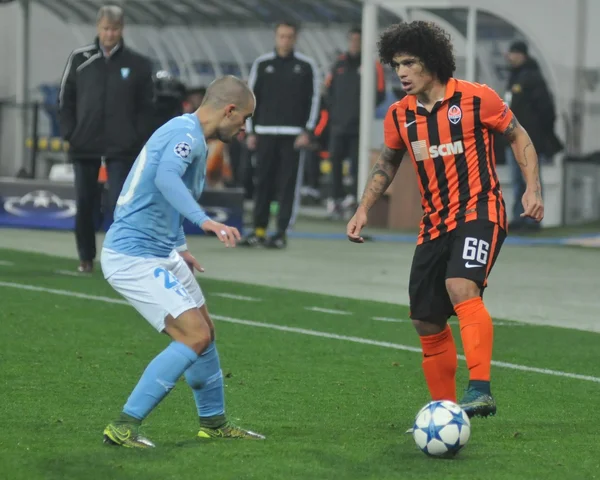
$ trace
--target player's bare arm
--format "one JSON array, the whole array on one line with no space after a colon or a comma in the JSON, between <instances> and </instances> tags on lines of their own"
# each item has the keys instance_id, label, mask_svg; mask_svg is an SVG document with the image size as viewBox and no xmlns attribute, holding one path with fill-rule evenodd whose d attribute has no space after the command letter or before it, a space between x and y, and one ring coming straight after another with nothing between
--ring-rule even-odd
<instances>
[{"instance_id":1,"label":"player's bare arm","mask_svg":"<svg viewBox=\"0 0 600 480\"><path fill-rule=\"evenodd\" d=\"M541 195L541 186L539 176L539 170L537 154L530 138L528 134L515 117L513 118L503 133L510 143L516 160L520 167L524 177L527 187L532 188Z\"/></svg>"},{"instance_id":2,"label":"player's bare arm","mask_svg":"<svg viewBox=\"0 0 600 480\"><path fill-rule=\"evenodd\" d=\"M367 214L370 209L385 192L392 182L400 165L406 149L393 149L386 146L385 145L378 159L372 169L359 206L355 214L349 222L347 226L347 235L349 240L355 243L363 243L364 239L360 236L360 232L367 222Z\"/></svg>"},{"instance_id":3,"label":"player's bare arm","mask_svg":"<svg viewBox=\"0 0 600 480\"><path fill-rule=\"evenodd\" d=\"M366 187L361 200L359 208L364 208L367 212L385 192L392 182L400 165L406 149L397 150L384 146L378 159L371 170Z\"/></svg>"},{"instance_id":4,"label":"player's bare arm","mask_svg":"<svg viewBox=\"0 0 600 480\"><path fill-rule=\"evenodd\" d=\"M523 203L525 210L522 216L527 216L536 219L538 222L542 220L544 213L541 184L539 172L538 156L531 140L526 130L521 126L515 116L503 133L509 141L516 160L520 167L526 184L526 191L523 197Z\"/></svg>"}]
</instances>

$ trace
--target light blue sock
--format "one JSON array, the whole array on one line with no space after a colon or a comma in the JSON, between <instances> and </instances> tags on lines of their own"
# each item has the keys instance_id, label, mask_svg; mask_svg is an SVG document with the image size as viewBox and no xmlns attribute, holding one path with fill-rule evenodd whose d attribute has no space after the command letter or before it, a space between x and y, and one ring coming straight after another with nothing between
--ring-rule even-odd
<instances>
[{"instance_id":1,"label":"light blue sock","mask_svg":"<svg viewBox=\"0 0 600 480\"><path fill-rule=\"evenodd\" d=\"M187 382L192 389L201 423L203 419L210 417L224 417L225 410L224 405L224 392L223 379L218 352L213 341L209 346L186 371L185 376Z\"/></svg>"},{"instance_id":2,"label":"light blue sock","mask_svg":"<svg viewBox=\"0 0 600 480\"><path fill-rule=\"evenodd\" d=\"M150 413L170 391L187 368L199 357L192 349L180 342L173 342L149 363L138 383L132 392L123 409L123 413L140 420L146 418Z\"/></svg>"}]
</instances>

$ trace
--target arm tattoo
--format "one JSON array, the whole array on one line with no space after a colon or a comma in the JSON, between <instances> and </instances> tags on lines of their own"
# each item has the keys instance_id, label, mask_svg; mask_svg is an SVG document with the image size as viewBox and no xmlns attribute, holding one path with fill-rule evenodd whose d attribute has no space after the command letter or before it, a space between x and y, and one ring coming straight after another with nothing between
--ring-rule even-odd
<instances>
[{"instance_id":1,"label":"arm tattoo","mask_svg":"<svg viewBox=\"0 0 600 480\"><path fill-rule=\"evenodd\" d=\"M505 137L511 142L515 139L515 135L517 128L519 125L518 121L514 115L510 122L507 128L502 132Z\"/></svg>"},{"instance_id":2,"label":"arm tattoo","mask_svg":"<svg viewBox=\"0 0 600 480\"><path fill-rule=\"evenodd\" d=\"M396 167L399 167L406 149L399 150L395 150L387 147L384 147L380 155L380 160L384 162L384 163L388 163Z\"/></svg>"},{"instance_id":3,"label":"arm tattoo","mask_svg":"<svg viewBox=\"0 0 600 480\"><path fill-rule=\"evenodd\" d=\"M385 146L382 151L379 158L374 165L369 176L367 184L360 204L369 210L383 194L391 184L401 162L406 149L396 150L389 148Z\"/></svg>"},{"instance_id":4,"label":"arm tattoo","mask_svg":"<svg viewBox=\"0 0 600 480\"><path fill-rule=\"evenodd\" d=\"M533 144L528 134L519 123L514 116L509 125L503 133L510 142L516 161L519 165L526 181L530 185L535 181L534 189L537 199L542 200L542 191L539 173L539 161Z\"/></svg>"},{"instance_id":5,"label":"arm tattoo","mask_svg":"<svg viewBox=\"0 0 600 480\"><path fill-rule=\"evenodd\" d=\"M528 154L527 156L528 149L531 150L534 148L532 142L528 142L524 148L523 149L523 155L521 159L522 160L518 160L518 163L524 167L528 166L529 161Z\"/></svg>"}]
</instances>

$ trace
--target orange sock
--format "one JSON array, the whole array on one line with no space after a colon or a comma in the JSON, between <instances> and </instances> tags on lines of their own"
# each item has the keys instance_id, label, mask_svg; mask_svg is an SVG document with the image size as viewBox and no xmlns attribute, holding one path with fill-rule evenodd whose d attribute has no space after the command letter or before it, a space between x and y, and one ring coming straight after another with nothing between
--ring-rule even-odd
<instances>
[{"instance_id":1,"label":"orange sock","mask_svg":"<svg viewBox=\"0 0 600 480\"><path fill-rule=\"evenodd\" d=\"M470 380L486 381L490 381L493 340L493 326L491 317L480 296L461 303L455 306L455 311L459 320L461 336L468 368L469 368Z\"/></svg>"},{"instance_id":2,"label":"orange sock","mask_svg":"<svg viewBox=\"0 0 600 480\"><path fill-rule=\"evenodd\" d=\"M432 400L448 400L456 402L456 387L455 376L457 368L457 353L455 344L450 326L448 324L444 330L438 334L420 337L423 353L423 360L422 365L426 380L431 396Z\"/></svg>"}]
</instances>

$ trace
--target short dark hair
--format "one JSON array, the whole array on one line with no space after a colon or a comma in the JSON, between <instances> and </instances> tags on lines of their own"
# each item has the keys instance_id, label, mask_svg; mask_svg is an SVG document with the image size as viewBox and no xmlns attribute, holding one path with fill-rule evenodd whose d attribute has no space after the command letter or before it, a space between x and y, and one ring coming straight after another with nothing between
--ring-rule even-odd
<instances>
[{"instance_id":1,"label":"short dark hair","mask_svg":"<svg viewBox=\"0 0 600 480\"><path fill-rule=\"evenodd\" d=\"M232 75L225 75L214 80L207 88L203 100L202 105L209 105L215 108L221 108L229 104L243 105L250 101L250 99L254 99L254 95L252 91L244 81Z\"/></svg>"},{"instance_id":2,"label":"short dark hair","mask_svg":"<svg viewBox=\"0 0 600 480\"><path fill-rule=\"evenodd\" d=\"M528 45L523 41L514 41L510 46L509 48L509 52L516 53L520 53L526 56L528 56L529 52Z\"/></svg>"},{"instance_id":3,"label":"short dark hair","mask_svg":"<svg viewBox=\"0 0 600 480\"><path fill-rule=\"evenodd\" d=\"M362 35L362 29L359 27L355 27L357 26L350 28L349 32L348 30L348 35L350 36L354 34L357 34Z\"/></svg>"},{"instance_id":4,"label":"short dark hair","mask_svg":"<svg viewBox=\"0 0 600 480\"><path fill-rule=\"evenodd\" d=\"M295 33L297 34L299 30L299 24L290 20L282 20L278 22L277 22L275 26L275 32L281 26L285 26L293 28Z\"/></svg>"},{"instance_id":5,"label":"short dark hair","mask_svg":"<svg viewBox=\"0 0 600 480\"><path fill-rule=\"evenodd\" d=\"M403 22L391 26L383 32L377 45L382 63L393 66L393 58L399 54L405 54L418 57L428 71L436 75L440 82L445 83L453 76L456 66L450 35L434 22L414 21L410 23Z\"/></svg>"}]
</instances>

